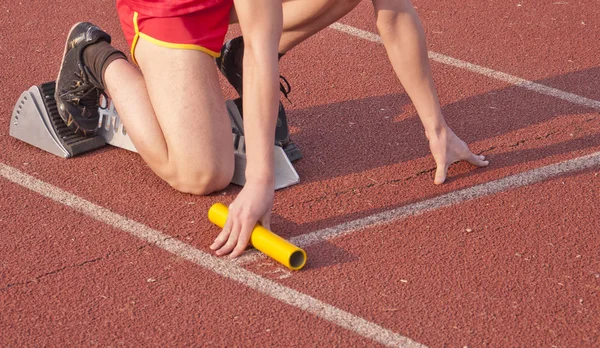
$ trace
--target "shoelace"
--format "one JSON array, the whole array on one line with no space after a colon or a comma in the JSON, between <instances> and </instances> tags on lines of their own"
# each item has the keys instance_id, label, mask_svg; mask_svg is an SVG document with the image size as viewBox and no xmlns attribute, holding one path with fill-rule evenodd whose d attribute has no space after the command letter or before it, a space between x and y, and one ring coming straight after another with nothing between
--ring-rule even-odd
<instances>
[{"instance_id":1,"label":"shoelace","mask_svg":"<svg viewBox=\"0 0 600 348\"><path fill-rule=\"evenodd\" d=\"M285 87L284 84L280 82L280 90L283 94L286 99L291 103L291 101L288 96L288 95L291 91L291 86L285 77L280 75L280 80L281 80L285 83ZM287 90L286 88L287 85Z\"/></svg>"},{"instance_id":2,"label":"shoelace","mask_svg":"<svg viewBox=\"0 0 600 348\"><path fill-rule=\"evenodd\" d=\"M69 89L63 96L68 96L70 102L87 107L99 107L102 109L106 109L108 105L102 107L99 102L100 96L104 96L104 98L108 99L108 95L106 94L98 81L94 81L88 77L91 76L88 71L80 70L79 72L75 72L74 74L76 78L73 82ZM87 67L83 68L87 70Z\"/></svg>"}]
</instances>

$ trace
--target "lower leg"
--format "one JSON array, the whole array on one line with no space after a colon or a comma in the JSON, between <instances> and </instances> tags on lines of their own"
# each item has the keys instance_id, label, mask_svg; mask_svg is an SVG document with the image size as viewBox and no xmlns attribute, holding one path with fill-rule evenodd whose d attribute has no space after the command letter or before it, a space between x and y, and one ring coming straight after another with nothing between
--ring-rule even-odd
<instances>
[{"instance_id":1,"label":"lower leg","mask_svg":"<svg viewBox=\"0 0 600 348\"><path fill-rule=\"evenodd\" d=\"M168 149L162 131L158 122L148 94L144 77L138 69L125 60L119 60L111 63L105 70L104 75L105 87L129 135L139 154L154 172L165 180L169 174L164 171L168 168Z\"/></svg>"}]
</instances>

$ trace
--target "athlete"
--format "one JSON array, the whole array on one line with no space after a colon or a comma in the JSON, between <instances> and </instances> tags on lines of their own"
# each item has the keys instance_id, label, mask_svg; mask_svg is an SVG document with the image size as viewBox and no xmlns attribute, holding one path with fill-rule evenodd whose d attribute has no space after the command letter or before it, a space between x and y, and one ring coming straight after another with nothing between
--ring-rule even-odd
<instances>
[{"instance_id":1,"label":"athlete","mask_svg":"<svg viewBox=\"0 0 600 348\"><path fill-rule=\"evenodd\" d=\"M421 22L410 0L372 0L376 17L376 24L389 58L398 78L414 104L424 128L436 166L434 184L442 184L446 179L448 167L453 163L463 160L480 167L487 166L489 162L481 155L474 155L465 143L448 126L443 116L434 83L431 74L424 33ZM347 14L359 4L361 0L283 0L283 31L278 49L279 58L302 42ZM245 54L244 39L238 36L224 44L221 50L221 55L216 61L220 70L242 97L242 58ZM278 139L283 146L293 146L295 153L299 153L289 138L286 116L280 105L278 124ZM234 8L231 18L232 23L239 21ZM289 85L285 79L288 89L282 88L287 98L289 90Z\"/></svg>"},{"instance_id":2,"label":"athlete","mask_svg":"<svg viewBox=\"0 0 600 348\"><path fill-rule=\"evenodd\" d=\"M226 224L211 248L218 255L239 256L247 246L251 231L257 222L268 228L274 196L273 139L278 109L279 83L277 48L282 29L282 9L280 0L178 0L117 0L116 4L123 32L130 46L133 63L128 62L125 55L110 45L111 37L92 23L77 23L69 32L57 82L55 95L60 115L67 125L77 132L92 134L96 132L99 119L98 109L100 96L106 93L111 99L138 152L154 173L180 192L204 195L223 189L231 182L234 169L234 153L230 124L213 59L218 56L229 24L230 12L234 2L245 45L243 86L247 92L243 104L247 153L246 184L229 207L230 213Z\"/></svg>"}]
</instances>

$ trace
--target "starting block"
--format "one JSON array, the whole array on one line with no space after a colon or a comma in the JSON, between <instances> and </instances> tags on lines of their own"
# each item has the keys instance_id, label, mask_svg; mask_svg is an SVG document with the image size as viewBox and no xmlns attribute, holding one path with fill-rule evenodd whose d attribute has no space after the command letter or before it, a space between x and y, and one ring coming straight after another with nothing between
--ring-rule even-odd
<instances>
[{"instance_id":1,"label":"starting block","mask_svg":"<svg viewBox=\"0 0 600 348\"><path fill-rule=\"evenodd\" d=\"M109 145L125 149L133 152L137 152L111 101L106 99L106 108L99 108L99 132L93 136L85 136L75 133L67 127L59 115L54 97L55 81L32 86L19 97L12 114L9 134L13 137L60 157L69 158ZM247 161L242 118L236 105L232 100L228 100L226 104L232 127L232 135L235 152L235 168L232 183L241 186L245 184L245 170ZM274 146L274 152L275 190L281 189L299 183L299 176L283 149L279 146Z\"/></svg>"}]
</instances>

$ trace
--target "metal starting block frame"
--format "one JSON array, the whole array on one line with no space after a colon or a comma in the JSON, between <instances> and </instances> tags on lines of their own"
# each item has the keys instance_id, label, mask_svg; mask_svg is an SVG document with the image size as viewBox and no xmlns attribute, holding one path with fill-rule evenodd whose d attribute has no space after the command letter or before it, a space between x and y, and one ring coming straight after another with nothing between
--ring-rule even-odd
<instances>
[{"instance_id":1,"label":"metal starting block frame","mask_svg":"<svg viewBox=\"0 0 600 348\"><path fill-rule=\"evenodd\" d=\"M13 137L60 157L69 158L103 147L107 144L138 153L125 129L111 101L106 99L107 108L99 108L100 117L98 134L93 136L85 136L75 133L67 127L59 115L54 97L55 81L33 86L21 94L13 110L9 134ZM242 118L236 105L232 100L227 100L226 105L230 117L235 155L235 168L232 183L241 186L245 185L245 172L247 161ZM301 179L283 149L279 146L274 146L274 160L275 190L281 189L298 183Z\"/></svg>"}]
</instances>

